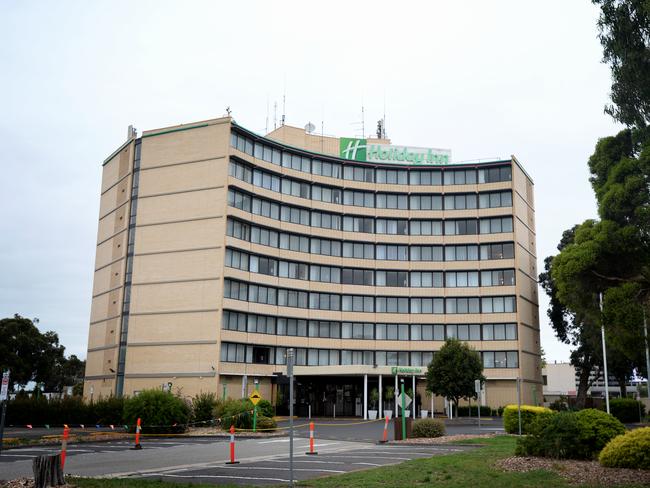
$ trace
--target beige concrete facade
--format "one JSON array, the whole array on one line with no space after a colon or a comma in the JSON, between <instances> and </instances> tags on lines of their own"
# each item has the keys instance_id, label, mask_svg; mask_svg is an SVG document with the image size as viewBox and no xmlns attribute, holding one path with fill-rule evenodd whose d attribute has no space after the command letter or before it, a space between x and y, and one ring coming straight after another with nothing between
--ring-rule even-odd
<instances>
[{"instance_id":1,"label":"beige concrete facade","mask_svg":"<svg viewBox=\"0 0 650 488\"><path fill-rule=\"evenodd\" d=\"M279 392L275 374L287 372L280 355L288 347L329 352L328 365L297 365L297 377L354 378L371 382L382 376L384 386L393 384L391 364L376 364L382 358L405 351L415 363L422 353L439 350L444 341L418 339L396 340L331 337L297 336L226 329L224 312L271 317L274 324L286 320L331 321L342 332L345 323L388 324L448 325L463 324L486 324L517 324L515 337L495 339L468 340L483 355L508 351L508 367L486 367L486 403L494 407L515 402L515 378L522 377L524 403L542 402L533 183L516 159L487 163L417 167L362 164L338 158L339 138L306 134L304 130L284 125L264 138L239 127L229 117L143 132L140 138L133 136L104 162L84 396L88 398L117 394L132 395L143 389L172 383L174 390L187 397L206 390L232 397L249 394L257 379L263 397L275 402ZM373 271L433 272L514 270L515 284L472 287L405 287L333 283L272 275L226 265L227 252L245 252L250 260L272 258L282 262ZM326 255L271 246L230 235L227 229L234 221L299 237L382 245L441 246L514 243L514 255L503 258L441 261L387 260ZM402 235L354 232L295 223L229 205L229 191L261 199L264 205L285 205L297 210L376 219L432 220L512 218L512 231L461 235ZM389 209L330 203L278 191L232 176L231 162L289 181L335 189L410 195L478 194L490 191L511 192L511 207L433 210ZM276 160L293 156L356 167L405 170L472 170L511 167L511 180L455 185L409 185L349 180L299 170ZM348 296L386 297L407 299L411 312L348 311L307 308L228 298L231 282L268 287L279 295L284 291L335 294L344 302ZM451 299L469 297L483 304L486 297L513 297L517 308L511 312L477 313L413 313L413 298ZM344 351L372 351L375 364L345 364ZM417 385L423 409L430 409L422 378L427 365L415 364L421 371ZM229 361L228 344L240 345L243 356ZM233 148L232 132L252 145ZM433 398L436 411L443 409L443 398ZM406 375L408 387L414 375Z\"/></svg>"}]
</instances>

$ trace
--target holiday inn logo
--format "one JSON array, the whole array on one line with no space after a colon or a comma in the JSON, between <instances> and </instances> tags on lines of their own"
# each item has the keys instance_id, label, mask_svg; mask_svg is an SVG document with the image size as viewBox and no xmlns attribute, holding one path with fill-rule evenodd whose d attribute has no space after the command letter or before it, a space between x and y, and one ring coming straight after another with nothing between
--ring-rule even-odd
<instances>
[{"instance_id":1,"label":"holiday inn logo","mask_svg":"<svg viewBox=\"0 0 650 488\"><path fill-rule=\"evenodd\" d=\"M344 138L340 138L340 157L352 160L365 162L366 160L367 139Z\"/></svg>"},{"instance_id":2,"label":"holiday inn logo","mask_svg":"<svg viewBox=\"0 0 650 488\"><path fill-rule=\"evenodd\" d=\"M426 148L403 146L396 146L384 144L370 144L368 139L346 138L340 138L339 151L339 156L344 159L363 162L391 164L420 165L445 165L451 163L451 151L447 149Z\"/></svg>"}]
</instances>

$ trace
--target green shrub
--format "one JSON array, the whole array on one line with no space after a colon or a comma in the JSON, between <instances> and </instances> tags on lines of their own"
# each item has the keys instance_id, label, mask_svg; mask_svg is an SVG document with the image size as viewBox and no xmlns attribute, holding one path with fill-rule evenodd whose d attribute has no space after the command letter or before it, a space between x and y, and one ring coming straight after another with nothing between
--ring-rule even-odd
<instances>
[{"instance_id":1,"label":"green shrub","mask_svg":"<svg viewBox=\"0 0 650 488\"><path fill-rule=\"evenodd\" d=\"M119 397L109 396L111 397L102 398L92 403L88 404L90 412L90 417L89 422L93 424L110 425L122 425L124 422L124 417L123 413L124 407L124 397Z\"/></svg>"},{"instance_id":2,"label":"green shrub","mask_svg":"<svg viewBox=\"0 0 650 488\"><path fill-rule=\"evenodd\" d=\"M643 403L633 399L625 398L610 399L610 413L619 420L624 423L640 422L645 414L645 406Z\"/></svg>"},{"instance_id":3,"label":"green shrub","mask_svg":"<svg viewBox=\"0 0 650 488\"><path fill-rule=\"evenodd\" d=\"M239 429L251 429L252 425L253 415L252 416L253 406L249 399L228 399L220 405L217 412L221 421L221 425L224 430L228 430L232 424Z\"/></svg>"},{"instance_id":4,"label":"green shrub","mask_svg":"<svg viewBox=\"0 0 650 488\"><path fill-rule=\"evenodd\" d=\"M554 411L568 411L569 409L568 403L564 400L563 399L559 399L552 402L549 406L549 408Z\"/></svg>"},{"instance_id":5,"label":"green shrub","mask_svg":"<svg viewBox=\"0 0 650 488\"><path fill-rule=\"evenodd\" d=\"M545 407L541 407L526 405L521 405L522 434L527 434L531 423L538 414L545 413L549 413L552 411ZM507 405L503 411L503 416L504 428L507 433L513 434L518 433L518 405Z\"/></svg>"},{"instance_id":6,"label":"green shrub","mask_svg":"<svg viewBox=\"0 0 650 488\"><path fill-rule=\"evenodd\" d=\"M650 426L644 428L636 429L628 432L624 435L616 437L609 442L603 449L600 454L599 459L600 464L606 467L642 469L650 469Z\"/></svg>"},{"instance_id":7,"label":"green shrub","mask_svg":"<svg viewBox=\"0 0 650 488\"><path fill-rule=\"evenodd\" d=\"M472 407L466 406L461 406L457 408L457 417L476 417L478 414L478 410L476 405L470 406ZM492 412L491 408L487 406L481 406L481 416L486 417L491 416Z\"/></svg>"},{"instance_id":8,"label":"green shrub","mask_svg":"<svg viewBox=\"0 0 650 488\"><path fill-rule=\"evenodd\" d=\"M258 413L258 418L260 414L266 417L272 418L274 415L274 409L271 403L267 400L260 400L257 405Z\"/></svg>"},{"instance_id":9,"label":"green shrub","mask_svg":"<svg viewBox=\"0 0 650 488\"><path fill-rule=\"evenodd\" d=\"M610 440L617 436L625 433L625 427L618 419L604 412L594 409L585 409L576 413L580 430L580 440L583 447L583 454L585 458L592 458L600 452Z\"/></svg>"},{"instance_id":10,"label":"green shrub","mask_svg":"<svg viewBox=\"0 0 650 488\"><path fill-rule=\"evenodd\" d=\"M445 435L445 426L443 422L439 420L435 419L417 419L413 424L412 433L413 437L423 437L425 438L440 437Z\"/></svg>"},{"instance_id":11,"label":"green shrub","mask_svg":"<svg viewBox=\"0 0 650 488\"><path fill-rule=\"evenodd\" d=\"M205 422L213 419L213 411L217 404L217 398L214 392L210 392L206 393L201 393L196 395L192 400L192 417L194 422Z\"/></svg>"},{"instance_id":12,"label":"green shrub","mask_svg":"<svg viewBox=\"0 0 650 488\"><path fill-rule=\"evenodd\" d=\"M567 412L553 413L544 412L537 415L530 423L528 427L528 434L524 437L518 439L515 453L518 455L548 457L559 459L574 457L576 453L580 451L580 443L579 439L580 427L577 418L574 413Z\"/></svg>"},{"instance_id":13,"label":"green shrub","mask_svg":"<svg viewBox=\"0 0 650 488\"><path fill-rule=\"evenodd\" d=\"M541 413L530 423L528 435L518 440L516 454L556 458L561 459L593 459L611 439L625 432L625 428L617 419L603 412L591 408L577 412Z\"/></svg>"},{"instance_id":14,"label":"green shrub","mask_svg":"<svg viewBox=\"0 0 650 488\"><path fill-rule=\"evenodd\" d=\"M257 430L274 430L278 427L276 421L272 418L264 416L258 416L257 421Z\"/></svg>"},{"instance_id":15,"label":"green shrub","mask_svg":"<svg viewBox=\"0 0 650 488\"><path fill-rule=\"evenodd\" d=\"M177 433L185 431L191 414L190 406L182 399L170 393L158 389L142 390L139 394L124 401L124 420L132 431L135 427L137 418L141 418L143 433Z\"/></svg>"}]
</instances>

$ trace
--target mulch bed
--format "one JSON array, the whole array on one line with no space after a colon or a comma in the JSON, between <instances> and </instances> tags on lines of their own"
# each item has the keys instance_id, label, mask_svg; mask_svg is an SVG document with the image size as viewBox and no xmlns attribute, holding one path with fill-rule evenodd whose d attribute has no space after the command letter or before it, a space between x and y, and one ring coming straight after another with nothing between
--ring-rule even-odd
<instances>
[{"instance_id":1,"label":"mulch bed","mask_svg":"<svg viewBox=\"0 0 650 488\"><path fill-rule=\"evenodd\" d=\"M390 443L399 444L415 445L418 444L430 444L434 445L441 444L452 443L467 439L484 438L492 438L497 434L491 433L489 434L463 434L430 438L409 438L405 440L393 441Z\"/></svg>"},{"instance_id":2,"label":"mulch bed","mask_svg":"<svg viewBox=\"0 0 650 488\"><path fill-rule=\"evenodd\" d=\"M0 488L34 488L35 484L33 479L25 478L14 479L16 480L4 481L0 481ZM61 486L56 488L74 488L74 485L67 484Z\"/></svg>"},{"instance_id":3,"label":"mulch bed","mask_svg":"<svg viewBox=\"0 0 650 488\"><path fill-rule=\"evenodd\" d=\"M650 486L650 470L645 470L618 468L607 468L602 466L596 461L559 460L546 458L530 457L510 457L497 461L496 466L504 471L519 472L526 472L536 470L548 470L556 473L573 485L587 484L599 484L605 486L624 484L637 484Z\"/></svg>"}]
</instances>

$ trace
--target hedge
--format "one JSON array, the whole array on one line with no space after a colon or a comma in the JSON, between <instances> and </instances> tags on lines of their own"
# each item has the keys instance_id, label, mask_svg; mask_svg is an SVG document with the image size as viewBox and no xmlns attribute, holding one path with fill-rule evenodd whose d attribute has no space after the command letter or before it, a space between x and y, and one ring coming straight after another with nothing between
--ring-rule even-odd
<instances>
[{"instance_id":1,"label":"hedge","mask_svg":"<svg viewBox=\"0 0 650 488\"><path fill-rule=\"evenodd\" d=\"M123 413L124 398L110 397L98 400L91 403L85 403L81 397L66 397L59 399L51 399L41 396L35 398L20 395L7 403L6 425L32 425L36 426L49 425L53 427L65 424L74 425L84 424L91 425L120 425L124 424Z\"/></svg>"},{"instance_id":2,"label":"hedge","mask_svg":"<svg viewBox=\"0 0 650 488\"><path fill-rule=\"evenodd\" d=\"M549 408L527 405L521 405L522 434L527 434L529 431L531 422L535 419L536 416L543 413L549 413L553 412ZM514 434L519 432L518 423L518 405L508 405L504 408L503 415L504 428L507 433Z\"/></svg>"},{"instance_id":3,"label":"hedge","mask_svg":"<svg viewBox=\"0 0 650 488\"><path fill-rule=\"evenodd\" d=\"M593 409L587 409L579 412L540 413L530 422L528 435L518 440L516 454L565 459L593 459L610 440L624 433L625 429L622 423L612 416L601 411Z\"/></svg>"},{"instance_id":4,"label":"hedge","mask_svg":"<svg viewBox=\"0 0 650 488\"><path fill-rule=\"evenodd\" d=\"M650 469L650 427L646 427L627 432L625 435L619 436L610 441L601 452L599 458L600 464L606 467L641 469Z\"/></svg>"},{"instance_id":5,"label":"hedge","mask_svg":"<svg viewBox=\"0 0 650 488\"><path fill-rule=\"evenodd\" d=\"M641 422L641 421L645 415L645 405L641 402L633 399L625 398L618 398L610 400L610 413L623 423L628 423Z\"/></svg>"},{"instance_id":6,"label":"hedge","mask_svg":"<svg viewBox=\"0 0 650 488\"><path fill-rule=\"evenodd\" d=\"M445 436L445 425L441 420L433 419L418 419L413 423L412 432L413 437L429 438Z\"/></svg>"},{"instance_id":7,"label":"hedge","mask_svg":"<svg viewBox=\"0 0 650 488\"><path fill-rule=\"evenodd\" d=\"M126 425L135 426L138 417L142 419L142 433L177 433L184 432L190 419L191 407L185 400L171 393L157 389L142 390L138 395L124 400L124 418Z\"/></svg>"},{"instance_id":8,"label":"hedge","mask_svg":"<svg viewBox=\"0 0 650 488\"><path fill-rule=\"evenodd\" d=\"M466 406L459 406L457 409L457 417L476 417L478 414L478 410L476 405L470 406L472 407ZM491 416L493 411L490 407L486 406L481 406L481 416L487 417Z\"/></svg>"}]
</instances>

